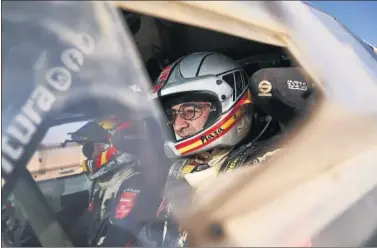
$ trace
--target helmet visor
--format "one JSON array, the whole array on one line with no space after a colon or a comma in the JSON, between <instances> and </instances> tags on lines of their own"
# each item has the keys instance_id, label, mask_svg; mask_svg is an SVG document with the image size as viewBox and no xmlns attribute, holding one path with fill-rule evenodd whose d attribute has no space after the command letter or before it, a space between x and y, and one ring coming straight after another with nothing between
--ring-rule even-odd
<instances>
[{"instance_id":1,"label":"helmet visor","mask_svg":"<svg viewBox=\"0 0 377 248\"><path fill-rule=\"evenodd\" d=\"M204 130L210 126L218 119L221 112L221 106L217 98L210 94L206 93L185 93L172 96L163 99L163 105L166 116L166 123L171 131L172 140L176 141L180 141L191 137Z\"/></svg>"}]
</instances>

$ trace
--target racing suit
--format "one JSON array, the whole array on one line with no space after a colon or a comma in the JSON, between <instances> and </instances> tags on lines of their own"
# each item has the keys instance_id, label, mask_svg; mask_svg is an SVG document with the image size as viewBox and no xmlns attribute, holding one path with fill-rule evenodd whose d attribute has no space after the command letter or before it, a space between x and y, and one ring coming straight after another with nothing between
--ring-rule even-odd
<instances>
[{"instance_id":1,"label":"racing suit","mask_svg":"<svg viewBox=\"0 0 377 248\"><path fill-rule=\"evenodd\" d=\"M145 179L139 164L135 163L126 165L118 171L111 175L108 180L99 179L95 182L93 191L89 205L86 212L75 227L72 233L73 243L77 246L92 246L115 247L121 247L140 246L136 237L146 219L153 218L161 200L160 195L144 189ZM82 235L77 236L78 232Z\"/></svg>"},{"instance_id":2,"label":"racing suit","mask_svg":"<svg viewBox=\"0 0 377 248\"><path fill-rule=\"evenodd\" d=\"M184 158L177 161L173 164L169 172L165 190L165 194L171 195L171 191L178 188L181 190L188 187L192 190L206 181L211 177L215 177L220 173L228 173L239 167L248 165L255 166L266 163L270 157L277 153L280 149L276 147L282 137L276 136L267 140L255 143L251 142L245 142L231 149L224 149L216 148L209 152L202 153L190 158ZM157 212L158 222L148 228L153 230L148 230L149 239L157 240L154 245L159 244L163 247L183 247L188 245L186 241L187 234L184 230L180 230L173 222L171 216L171 204L164 198ZM180 204L187 205L189 200L181 195L181 197L187 200L185 203L180 200Z\"/></svg>"}]
</instances>

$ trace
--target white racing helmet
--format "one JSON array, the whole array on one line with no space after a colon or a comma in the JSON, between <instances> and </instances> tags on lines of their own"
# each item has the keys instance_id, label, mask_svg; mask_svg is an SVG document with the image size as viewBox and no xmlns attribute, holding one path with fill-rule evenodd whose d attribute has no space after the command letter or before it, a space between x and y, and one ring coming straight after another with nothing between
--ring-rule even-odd
<instances>
[{"instance_id":1,"label":"white racing helmet","mask_svg":"<svg viewBox=\"0 0 377 248\"><path fill-rule=\"evenodd\" d=\"M168 157L179 157L192 155L218 147L233 147L248 135L251 128L253 109L252 99L249 89L248 76L242 67L234 60L222 54L206 52L200 52L183 57L165 68L160 75L154 85L152 99L159 100L165 112L166 122L171 133L170 140L165 142L165 151ZM169 118L169 112L172 106L191 101L202 101L211 103L208 117L202 128L195 133L187 137L182 138L175 134Z\"/></svg>"}]
</instances>

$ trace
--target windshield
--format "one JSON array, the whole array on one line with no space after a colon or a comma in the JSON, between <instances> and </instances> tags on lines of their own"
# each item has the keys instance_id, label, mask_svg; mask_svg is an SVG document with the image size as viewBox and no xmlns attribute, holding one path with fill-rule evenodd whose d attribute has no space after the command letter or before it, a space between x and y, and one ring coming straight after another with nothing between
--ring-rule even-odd
<instances>
[{"instance_id":1,"label":"windshield","mask_svg":"<svg viewBox=\"0 0 377 248\"><path fill-rule=\"evenodd\" d=\"M69 139L68 133L72 130L78 129L89 121L80 121L67 124L63 124L49 128L38 149L37 149L27 165L27 169L31 174L54 212L61 212L63 207L61 199L68 195L86 191L86 198L89 198L89 194L92 186L92 183L83 172L80 162L83 160L82 150L81 146L77 144L62 146L63 141Z\"/></svg>"},{"instance_id":2,"label":"windshield","mask_svg":"<svg viewBox=\"0 0 377 248\"><path fill-rule=\"evenodd\" d=\"M161 201L163 185L170 164L163 151L163 133L146 98L149 83L128 32L118 12L107 2L4 2L3 29L4 61L2 112L3 123L2 128L3 144L2 148L3 214L2 243L7 246L68 246L77 245L92 246L104 242L113 246L124 246L129 242L140 244L136 237L142 228L141 224L154 217ZM109 238L104 241L107 228L111 229L112 235L121 231L128 234L126 239L118 241ZM89 123L97 123L97 129L88 130L79 140L73 134ZM90 151L93 141L106 142L94 156L86 156ZM112 126L106 123L107 117L115 120ZM96 172L96 177L91 177L90 171ZM108 228L109 223L115 224Z\"/></svg>"}]
</instances>

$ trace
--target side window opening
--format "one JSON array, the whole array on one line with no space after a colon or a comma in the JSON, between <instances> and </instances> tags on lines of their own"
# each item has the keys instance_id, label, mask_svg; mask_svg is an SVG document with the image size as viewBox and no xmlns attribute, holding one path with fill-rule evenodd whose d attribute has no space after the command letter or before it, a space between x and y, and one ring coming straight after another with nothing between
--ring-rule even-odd
<instances>
[{"instance_id":1,"label":"side window opening","mask_svg":"<svg viewBox=\"0 0 377 248\"><path fill-rule=\"evenodd\" d=\"M237 99L236 98L236 92L235 79L233 71L232 73L227 74L223 76L222 75L222 79L226 82L232 87L233 91L233 100Z\"/></svg>"},{"instance_id":2,"label":"side window opening","mask_svg":"<svg viewBox=\"0 0 377 248\"><path fill-rule=\"evenodd\" d=\"M242 93L244 88L243 86L244 84L242 78L241 73L242 72L238 71L234 73L236 88L236 97L238 98L241 94Z\"/></svg>"},{"instance_id":3,"label":"side window opening","mask_svg":"<svg viewBox=\"0 0 377 248\"><path fill-rule=\"evenodd\" d=\"M244 73L241 73L241 79L242 85L242 89L244 89L246 84L245 85Z\"/></svg>"},{"instance_id":4,"label":"side window opening","mask_svg":"<svg viewBox=\"0 0 377 248\"><path fill-rule=\"evenodd\" d=\"M249 81L249 76L245 73L247 72L243 72L242 76L243 76L244 87L246 87L244 88L248 87Z\"/></svg>"},{"instance_id":5,"label":"side window opening","mask_svg":"<svg viewBox=\"0 0 377 248\"><path fill-rule=\"evenodd\" d=\"M234 79L233 83L234 81L235 95L234 93L235 97L236 98L237 98L239 94L237 87L236 81L237 83L236 79L237 81L236 77L236 73L234 71L233 76L233 81Z\"/></svg>"}]
</instances>

